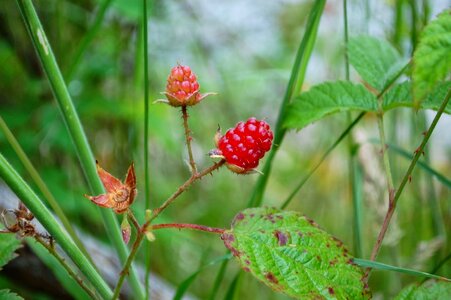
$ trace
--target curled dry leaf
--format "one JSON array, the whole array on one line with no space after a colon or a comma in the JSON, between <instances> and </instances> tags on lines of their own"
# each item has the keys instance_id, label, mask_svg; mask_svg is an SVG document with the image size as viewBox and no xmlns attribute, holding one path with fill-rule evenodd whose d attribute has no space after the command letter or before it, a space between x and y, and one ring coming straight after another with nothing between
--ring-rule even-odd
<instances>
[{"instance_id":1,"label":"curled dry leaf","mask_svg":"<svg viewBox=\"0 0 451 300\"><path fill-rule=\"evenodd\" d=\"M109 208L113 208L115 212L119 214L125 212L135 199L137 191L136 188L136 177L133 162L130 166L127 172L126 178L124 183L100 167L97 162L97 172L107 193L96 196L83 195L87 198L99 206Z\"/></svg>"}]
</instances>

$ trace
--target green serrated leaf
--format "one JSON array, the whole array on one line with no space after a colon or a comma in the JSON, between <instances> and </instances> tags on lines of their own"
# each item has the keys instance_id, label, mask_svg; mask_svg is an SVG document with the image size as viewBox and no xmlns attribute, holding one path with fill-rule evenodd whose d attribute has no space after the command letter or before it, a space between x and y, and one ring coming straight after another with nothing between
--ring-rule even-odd
<instances>
[{"instance_id":1,"label":"green serrated leaf","mask_svg":"<svg viewBox=\"0 0 451 300\"><path fill-rule=\"evenodd\" d=\"M24 299L15 293L9 292L11 291L7 289L4 289L0 290L0 300L22 300Z\"/></svg>"},{"instance_id":2,"label":"green serrated leaf","mask_svg":"<svg viewBox=\"0 0 451 300\"><path fill-rule=\"evenodd\" d=\"M440 14L437 18L429 23L424 29L420 37L419 43L414 53L413 60L413 72L412 76L414 84L414 95L416 107L423 100L428 92L432 90L437 83L450 76L451 64L451 10L449 9Z\"/></svg>"},{"instance_id":3,"label":"green serrated leaf","mask_svg":"<svg viewBox=\"0 0 451 300\"><path fill-rule=\"evenodd\" d=\"M339 81L335 82L327 82L313 87L308 91L303 93L294 99L293 103L290 105L288 114L284 125L289 128L295 128L300 129L317 120L334 113L354 110L365 111L377 111L377 101L375 96L371 93L362 85L353 83L346 81Z\"/></svg>"},{"instance_id":4,"label":"green serrated leaf","mask_svg":"<svg viewBox=\"0 0 451 300\"><path fill-rule=\"evenodd\" d=\"M402 61L400 55L395 48L385 41L369 36L362 35L351 38L348 43L348 55L350 64L355 68L364 81L379 91L383 89L388 79L402 69L405 65L405 61Z\"/></svg>"},{"instance_id":5,"label":"green serrated leaf","mask_svg":"<svg viewBox=\"0 0 451 300\"><path fill-rule=\"evenodd\" d=\"M21 247L21 243L16 237L14 234L0 234L0 269L5 265L11 260L17 256L15 252L17 249Z\"/></svg>"},{"instance_id":6,"label":"green serrated leaf","mask_svg":"<svg viewBox=\"0 0 451 300\"><path fill-rule=\"evenodd\" d=\"M298 299L370 299L370 293L361 280L363 271L352 262L352 257L344 246L342 242L319 228L317 224L297 212L289 211L284 211L274 208L262 207L264 208L249 208L237 214L232 223L232 228L221 235L225 245L238 260L243 270L251 273L258 279L274 290Z\"/></svg>"},{"instance_id":7,"label":"green serrated leaf","mask_svg":"<svg viewBox=\"0 0 451 300\"><path fill-rule=\"evenodd\" d=\"M421 285L413 284L410 285L405 288L396 296L395 300L424 300L447 299L451 299L451 283L442 281L438 281L430 280Z\"/></svg>"},{"instance_id":8,"label":"green serrated leaf","mask_svg":"<svg viewBox=\"0 0 451 300\"><path fill-rule=\"evenodd\" d=\"M394 108L401 107L413 107L414 105L412 94L412 84L408 81L403 82L403 83L396 85L385 94L383 98L383 110L386 111ZM451 81L446 81L438 84L426 97L419 107L422 109L427 109L438 110L441 105L443 100L445 97L447 92L451 87ZM448 103L444 111L444 112L451 115L451 103Z\"/></svg>"}]
</instances>

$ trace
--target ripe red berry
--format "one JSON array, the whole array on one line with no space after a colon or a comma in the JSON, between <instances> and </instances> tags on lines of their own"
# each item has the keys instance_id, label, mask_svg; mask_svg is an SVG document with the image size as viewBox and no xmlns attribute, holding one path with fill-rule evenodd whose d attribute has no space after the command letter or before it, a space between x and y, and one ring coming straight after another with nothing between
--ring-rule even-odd
<instances>
[{"instance_id":1,"label":"ripe red berry","mask_svg":"<svg viewBox=\"0 0 451 300\"><path fill-rule=\"evenodd\" d=\"M268 124L264 121L260 121L254 118L250 118L245 122L240 122L233 128L228 130L224 136L220 137L217 143L218 149L213 153L217 156L222 156L226 160L228 168L237 173L245 174L254 170L258 165L259 161L271 147L273 138L273 134Z\"/></svg>"}]
</instances>

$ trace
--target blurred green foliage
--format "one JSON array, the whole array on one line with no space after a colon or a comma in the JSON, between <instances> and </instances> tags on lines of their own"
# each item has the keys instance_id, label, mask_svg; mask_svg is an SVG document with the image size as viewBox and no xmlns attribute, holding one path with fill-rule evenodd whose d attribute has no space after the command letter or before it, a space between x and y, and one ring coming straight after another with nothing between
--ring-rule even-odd
<instances>
[{"instance_id":1,"label":"blurred green foliage","mask_svg":"<svg viewBox=\"0 0 451 300\"><path fill-rule=\"evenodd\" d=\"M209 166L208 151L214 147L213 136L219 123L224 130L253 115L274 124L287 81L311 1L270 1L258 4L248 1L169 1L151 0L149 25L150 98L157 100L164 89L170 68L178 63L190 65L198 77L202 92L214 91L220 94L189 110L189 121L194 137L194 155L200 167ZM73 68L72 78L67 82L96 157L106 169L121 178L132 160L136 162L139 194L133 208L140 220L144 218L143 145L143 85L140 28L141 2L136 0L113 0L98 31L83 53L78 65L73 65L82 40L88 34L101 0L36 0L34 2L64 75ZM73 147L14 1L0 1L0 113L72 221L85 231L107 242L98 210L81 195L88 191ZM378 260L388 263L428 271L451 249L449 238L442 236L437 247L431 241L437 241L429 200L439 203L447 229L451 227L450 189L431 179L431 175L418 169L414 173L412 183L400 199L397 218L394 222ZM289 208L306 214L352 248L352 203L348 177L346 147L339 146L296 197ZM224 169L204 179L182 195L157 221L196 223L217 227L228 227L233 217L247 203L258 175L238 176ZM322 154L347 125L346 118L335 116L308 127L301 132L290 132L278 154L264 199L264 205L279 206ZM150 182L152 207L157 207L189 176L181 115L176 109L157 104L150 107ZM157 239L152 245L152 271L177 286L204 263L224 254L222 242L215 236L197 232L164 230L156 233ZM383 176L379 164L379 148L366 142L377 135L375 117L370 115L358 126L359 157L364 171L364 257L368 257L385 212ZM350 35L366 33L391 39L404 57L409 57L411 49L411 5L401 4L401 14L393 14L399 7L391 2L370 3L374 12L358 1L349 1ZM306 75L305 88L324 80L344 78L341 2L329 2L321 21L317 43ZM424 117L407 110L387 113L388 141L411 151L418 145L425 127ZM375 273L370 284L376 295L392 296L413 278L389 273ZM446 176L451 177L451 143L432 141L428 152L431 166ZM243 274L239 299L285 299L265 288L247 274ZM213 267L200 274L189 291L202 299L207 297L218 267ZM2 134L0 134L0 150L25 178L29 178ZM427 20L446 6L440 2L425 1L429 6L414 8ZM395 167L394 182L398 183L409 162L390 152ZM219 297L223 297L239 266L230 263ZM438 139L446 140L447 130L437 130ZM449 265L438 273L450 277L451 271ZM420 17L414 27L418 30L423 26Z\"/></svg>"}]
</instances>

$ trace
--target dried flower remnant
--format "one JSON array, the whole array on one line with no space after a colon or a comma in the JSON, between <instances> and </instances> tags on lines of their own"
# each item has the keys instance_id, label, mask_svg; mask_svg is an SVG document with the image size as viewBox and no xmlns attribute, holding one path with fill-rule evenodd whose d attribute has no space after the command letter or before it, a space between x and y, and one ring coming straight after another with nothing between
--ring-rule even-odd
<instances>
[{"instance_id":1,"label":"dried flower remnant","mask_svg":"<svg viewBox=\"0 0 451 300\"><path fill-rule=\"evenodd\" d=\"M136 188L136 177L133 162L130 166L127 172L126 178L124 183L100 167L97 162L97 172L103 184L107 194L103 194L96 196L83 195L87 198L99 206L109 208L113 208L115 212L119 214L125 212L135 199L137 191Z\"/></svg>"}]
</instances>

